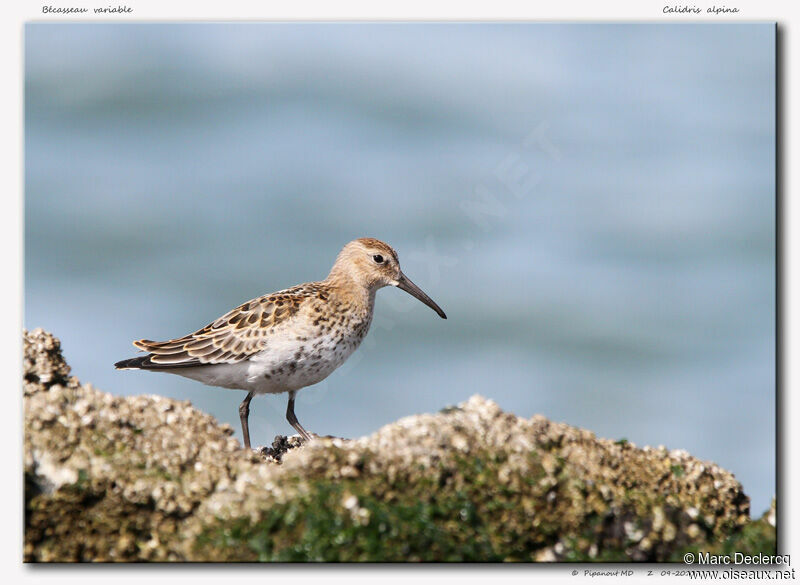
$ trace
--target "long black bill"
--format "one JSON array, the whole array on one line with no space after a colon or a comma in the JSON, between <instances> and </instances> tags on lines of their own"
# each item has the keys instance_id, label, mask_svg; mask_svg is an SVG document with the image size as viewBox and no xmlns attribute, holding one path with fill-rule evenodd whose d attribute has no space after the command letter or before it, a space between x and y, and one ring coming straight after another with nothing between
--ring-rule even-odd
<instances>
[{"instance_id":1,"label":"long black bill","mask_svg":"<svg viewBox=\"0 0 800 585\"><path fill-rule=\"evenodd\" d=\"M398 281L397 287L407 292L431 308L443 319L447 319L446 315L442 309L416 285L409 279L405 276L402 272Z\"/></svg>"}]
</instances>

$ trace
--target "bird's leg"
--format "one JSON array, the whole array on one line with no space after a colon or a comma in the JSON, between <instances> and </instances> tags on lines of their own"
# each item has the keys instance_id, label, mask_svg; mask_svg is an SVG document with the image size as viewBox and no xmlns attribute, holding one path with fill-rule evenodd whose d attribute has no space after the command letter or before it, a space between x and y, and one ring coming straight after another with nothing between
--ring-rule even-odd
<instances>
[{"instance_id":1,"label":"bird's leg","mask_svg":"<svg viewBox=\"0 0 800 585\"><path fill-rule=\"evenodd\" d=\"M243 434L244 446L246 449L250 449L250 442L248 418L249 416L249 406L250 402L254 396L254 392L250 391L242 402L239 407L239 413L242 426Z\"/></svg>"},{"instance_id":2,"label":"bird's leg","mask_svg":"<svg viewBox=\"0 0 800 585\"><path fill-rule=\"evenodd\" d=\"M311 436L302 426L295 415L294 408L295 397L296 391L289 391L289 398L286 415L287 420L294 429L297 430L306 441L312 440Z\"/></svg>"}]
</instances>

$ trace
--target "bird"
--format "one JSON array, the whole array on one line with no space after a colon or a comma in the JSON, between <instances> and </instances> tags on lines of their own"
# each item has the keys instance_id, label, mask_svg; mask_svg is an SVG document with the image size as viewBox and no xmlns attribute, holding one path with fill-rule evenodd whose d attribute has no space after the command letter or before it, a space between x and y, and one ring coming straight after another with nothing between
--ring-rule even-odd
<instances>
[{"instance_id":1,"label":"bird","mask_svg":"<svg viewBox=\"0 0 800 585\"><path fill-rule=\"evenodd\" d=\"M195 332L168 341L136 340L133 345L148 354L116 362L115 368L121 370L143 370L176 374L217 387L246 390L247 394L239 407L244 447L250 449L249 417L251 400L257 395L289 392L286 419L306 442L313 437L298 421L294 408L296 394L301 389L322 381L347 360L367 335L373 316L376 291L387 286L394 286L410 294L431 308L443 319L447 319L445 312L402 272L395 249L376 238L360 238L347 243L341 250L325 280L305 283L258 297L243 303Z\"/></svg>"}]
</instances>

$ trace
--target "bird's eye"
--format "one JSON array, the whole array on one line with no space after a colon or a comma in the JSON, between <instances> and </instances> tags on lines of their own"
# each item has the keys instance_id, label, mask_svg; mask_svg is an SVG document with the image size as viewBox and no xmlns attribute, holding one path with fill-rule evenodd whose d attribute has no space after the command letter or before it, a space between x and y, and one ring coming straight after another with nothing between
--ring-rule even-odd
<instances>
[{"instance_id":1,"label":"bird's eye","mask_svg":"<svg viewBox=\"0 0 800 585\"><path fill-rule=\"evenodd\" d=\"M380 264L384 263L384 259L382 255L378 254L377 254L373 256L373 259L375 263Z\"/></svg>"}]
</instances>

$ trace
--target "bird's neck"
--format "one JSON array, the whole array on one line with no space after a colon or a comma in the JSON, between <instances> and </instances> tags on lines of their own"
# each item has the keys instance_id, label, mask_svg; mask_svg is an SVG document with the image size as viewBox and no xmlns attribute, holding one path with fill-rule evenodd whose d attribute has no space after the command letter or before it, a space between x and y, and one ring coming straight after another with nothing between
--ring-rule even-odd
<instances>
[{"instance_id":1,"label":"bird's neck","mask_svg":"<svg viewBox=\"0 0 800 585\"><path fill-rule=\"evenodd\" d=\"M369 287L360 282L346 271L342 271L332 270L328 277L324 282L332 291L339 302L361 312L371 314L373 309L377 287Z\"/></svg>"}]
</instances>

